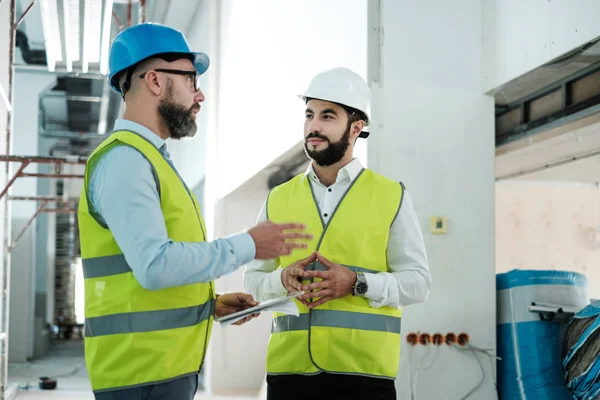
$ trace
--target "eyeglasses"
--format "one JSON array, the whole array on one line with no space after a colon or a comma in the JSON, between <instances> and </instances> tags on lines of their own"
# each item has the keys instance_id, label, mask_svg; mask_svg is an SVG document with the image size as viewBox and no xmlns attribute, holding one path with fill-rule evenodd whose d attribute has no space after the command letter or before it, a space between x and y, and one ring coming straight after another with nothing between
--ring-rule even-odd
<instances>
[{"instance_id":1,"label":"eyeglasses","mask_svg":"<svg viewBox=\"0 0 600 400\"><path fill-rule=\"evenodd\" d=\"M195 71L184 70L164 69L154 69L154 71L187 76L190 84L193 87L194 91L198 91L200 88L200 75ZM145 72L139 75L140 78L144 78L147 72Z\"/></svg>"}]
</instances>

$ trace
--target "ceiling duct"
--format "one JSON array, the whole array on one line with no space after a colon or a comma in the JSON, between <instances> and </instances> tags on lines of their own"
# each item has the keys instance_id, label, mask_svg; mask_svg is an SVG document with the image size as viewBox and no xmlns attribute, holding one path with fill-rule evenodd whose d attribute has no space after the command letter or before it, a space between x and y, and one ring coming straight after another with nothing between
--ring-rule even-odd
<instances>
[{"instance_id":1,"label":"ceiling duct","mask_svg":"<svg viewBox=\"0 0 600 400\"><path fill-rule=\"evenodd\" d=\"M113 122L118 116L121 99L114 91L106 90L107 84L106 79L91 79L74 76L62 76L57 78L57 84L40 94L38 107L39 129L40 135L47 137L81 139L92 139L103 136L112 130Z\"/></svg>"},{"instance_id":2,"label":"ceiling duct","mask_svg":"<svg viewBox=\"0 0 600 400\"><path fill-rule=\"evenodd\" d=\"M600 39L596 39L577 49L554 60L504 85L495 92L496 119L496 147L500 147L516 141L587 117L600 111Z\"/></svg>"},{"instance_id":3,"label":"ceiling duct","mask_svg":"<svg viewBox=\"0 0 600 400\"><path fill-rule=\"evenodd\" d=\"M45 50L37 50L31 49L29 45L29 41L25 33L21 30L16 30L16 39L15 43L16 47L20 49L22 58L27 64L42 65L47 65L46 54Z\"/></svg>"},{"instance_id":4,"label":"ceiling duct","mask_svg":"<svg viewBox=\"0 0 600 400\"><path fill-rule=\"evenodd\" d=\"M500 109L542 90L547 87L557 83L600 62L600 37L572 51L557 58L542 66L507 83L499 88L494 92L495 96L495 104Z\"/></svg>"}]
</instances>

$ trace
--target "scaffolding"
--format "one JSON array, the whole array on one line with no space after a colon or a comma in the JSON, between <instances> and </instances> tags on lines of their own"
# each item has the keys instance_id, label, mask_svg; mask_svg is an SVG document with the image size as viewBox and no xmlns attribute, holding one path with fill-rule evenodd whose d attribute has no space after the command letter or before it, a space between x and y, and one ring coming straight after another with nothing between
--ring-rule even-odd
<instances>
[{"instance_id":1,"label":"scaffolding","mask_svg":"<svg viewBox=\"0 0 600 400\"><path fill-rule=\"evenodd\" d=\"M19 26L38 0L32 0L30 4L20 17L16 19L16 0L10 0L10 6L9 16L10 20L9 29L8 86L5 90L0 81L0 100L4 103L7 117L6 122L6 155L0 155L0 161L5 163L5 179L6 185L0 193L0 200L4 207L3 230L4 234L2 272L0 278L2 282L1 308L0 341L0 400L6 400L8 385L8 342L10 298L10 254L12 250L38 215L42 213L76 213L76 201L55 196L10 196L10 190L15 181L19 178L39 178L82 179L83 175L63 173L63 165L85 165L87 158L74 156L68 157L16 156L11 154L11 143L13 127L14 79L14 67L16 32ZM33 201L38 202L38 208L14 240L11 241L11 213L10 207L11 201ZM55 166L54 173L28 173L24 171L29 164L50 164ZM139 0L137 23L146 23L146 0ZM127 26L133 25L133 0L128 0ZM10 163L21 163L13 177L10 177ZM118 19L117 15L113 12L113 18L119 22L119 30L126 28ZM46 207L51 203L56 205L52 208ZM5 0L0 0L1 7Z\"/></svg>"},{"instance_id":2,"label":"scaffolding","mask_svg":"<svg viewBox=\"0 0 600 400\"><path fill-rule=\"evenodd\" d=\"M72 213L77 212L71 201L56 197L46 196L29 197L21 196L10 196L10 190L15 181L20 177L39 178L57 178L61 179L82 178L82 175L68 174L61 173L64 165L73 164L85 164L87 159L80 157L45 157L33 156L27 157L11 155L11 143L13 127L14 77L15 42L17 29L38 0L33 0L20 17L16 20L16 0L10 0L9 19L10 17L9 32L8 85L5 91L0 81L0 97L6 108L6 154L0 157L0 161L5 163L5 179L6 185L0 193L0 201L3 200L4 212L3 228L4 236L3 248L2 273L1 277L2 282L0 338L0 400L6 400L8 388L8 361L10 290L10 269L11 262L10 253L30 225L40 213ZM11 240L11 218L10 201L33 201L40 202L37 210L14 240ZM28 165L38 163L55 165L54 173L28 173L24 171ZM10 177L10 163L21 163L13 177ZM55 203L55 208L47 208L48 203ZM3 4L4 0L0 0L0 8Z\"/></svg>"}]
</instances>

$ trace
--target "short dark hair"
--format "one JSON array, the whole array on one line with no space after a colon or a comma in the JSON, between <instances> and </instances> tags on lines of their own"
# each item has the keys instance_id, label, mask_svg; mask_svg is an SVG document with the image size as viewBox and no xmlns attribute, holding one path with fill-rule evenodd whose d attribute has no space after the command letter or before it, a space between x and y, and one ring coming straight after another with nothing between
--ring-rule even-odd
<instances>
[{"instance_id":1,"label":"short dark hair","mask_svg":"<svg viewBox=\"0 0 600 400\"><path fill-rule=\"evenodd\" d=\"M349 126L353 123L361 120L365 121L365 124L368 124L368 119L365 113L357 109L340 104L336 103L334 103L340 105L345 110L348 115L348 126Z\"/></svg>"},{"instance_id":2,"label":"short dark hair","mask_svg":"<svg viewBox=\"0 0 600 400\"><path fill-rule=\"evenodd\" d=\"M369 122L368 118L365 113L359 110L345 105L337 102L330 101L330 102L337 105L341 107L346 111L348 118L348 127L353 123L361 120L365 121L365 124L368 124ZM319 99L307 97L305 100L305 105L311 100L319 100ZM324 101L328 101L330 100L326 100Z\"/></svg>"}]
</instances>

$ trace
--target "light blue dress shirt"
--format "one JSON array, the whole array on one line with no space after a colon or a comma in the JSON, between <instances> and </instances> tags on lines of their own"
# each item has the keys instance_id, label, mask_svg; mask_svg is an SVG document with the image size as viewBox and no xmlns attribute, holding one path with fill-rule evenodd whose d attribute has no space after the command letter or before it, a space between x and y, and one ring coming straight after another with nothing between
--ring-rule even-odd
<instances>
[{"instance_id":1,"label":"light blue dress shirt","mask_svg":"<svg viewBox=\"0 0 600 400\"><path fill-rule=\"evenodd\" d=\"M168 237L156 184L150 164L140 152L126 145L121 145L108 150L90 168L89 195L92 209L103 223L107 225L124 255L136 278L144 288L152 290L210 281L233 272L254 258L256 249L252 238L247 232L209 242L197 243L175 242ZM147 128L131 121L120 119L115 122L114 131L123 130L133 131L148 140L157 147L174 168L166 148L166 142Z\"/></svg>"}]
</instances>

